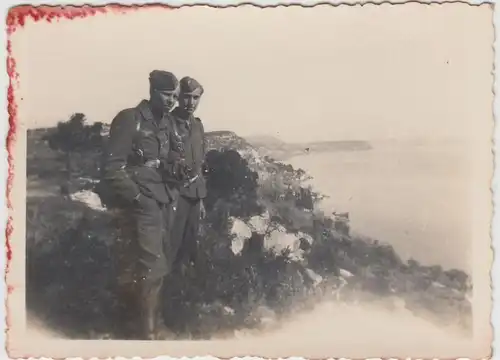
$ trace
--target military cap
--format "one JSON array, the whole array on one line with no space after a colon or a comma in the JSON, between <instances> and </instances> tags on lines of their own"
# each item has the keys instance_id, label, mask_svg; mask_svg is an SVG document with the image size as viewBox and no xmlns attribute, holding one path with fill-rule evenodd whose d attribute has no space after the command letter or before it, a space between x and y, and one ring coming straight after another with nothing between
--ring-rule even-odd
<instances>
[{"instance_id":1,"label":"military cap","mask_svg":"<svg viewBox=\"0 0 500 360\"><path fill-rule=\"evenodd\" d=\"M173 91L177 89L179 85L179 82L177 78L173 73L165 71L159 70L153 70L149 76L150 85L156 90Z\"/></svg>"},{"instance_id":2,"label":"military cap","mask_svg":"<svg viewBox=\"0 0 500 360\"><path fill-rule=\"evenodd\" d=\"M186 76L187 77L183 77L180 81L180 89L181 93L188 94L189 94L193 92L198 89L201 89L202 93L204 92L203 86L196 80L190 77Z\"/></svg>"}]
</instances>

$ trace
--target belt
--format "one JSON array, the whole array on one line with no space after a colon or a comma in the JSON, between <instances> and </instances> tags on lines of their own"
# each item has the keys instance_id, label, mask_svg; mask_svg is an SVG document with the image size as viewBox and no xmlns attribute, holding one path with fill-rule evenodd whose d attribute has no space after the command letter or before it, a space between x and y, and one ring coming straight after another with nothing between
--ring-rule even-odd
<instances>
[{"instance_id":1,"label":"belt","mask_svg":"<svg viewBox=\"0 0 500 360\"><path fill-rule=\"evenodd\" d=\"M183 186L187 188L188 187L194 183L199 177L200 175L198 174L193 177L187 180L187 181Z\"/></svg>"},{"instance_id":2,"label":"belt","mask_svg":"<svg viewBox=\"0 0 500 360\"><path fill-rule=\"evenodd\" d=\"M144 166L152 168L154 168L158 169L160 166L160 160L158 159L151 159L153 160L148 160L142 165Z\"/></svg>"}]
</instances>

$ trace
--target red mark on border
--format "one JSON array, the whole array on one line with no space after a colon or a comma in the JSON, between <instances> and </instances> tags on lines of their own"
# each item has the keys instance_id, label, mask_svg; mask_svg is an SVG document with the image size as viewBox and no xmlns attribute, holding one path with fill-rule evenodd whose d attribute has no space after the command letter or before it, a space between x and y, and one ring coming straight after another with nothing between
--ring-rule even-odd
<instances>
[{"instance_id":1,"label":"red mark on border","mask_svg":"<svg viewBox=\"0 0 500 360\"><path fill-rule=\"evenodd\" d=\"M113 13L117 13L124 14L128 12L143 9L154 9L156 8L165 10L173 8L171 6L160 4L123 5L117 4L108 4L110 5L94 6L85 5L81 6L50 6L44 5L38 6L22 5L14 7L10 10L7 19L7 30L10 34L18 28L23 27L29 18L34 22L38 22L43 20L50 23L62 19L75 20L73 19L84 18L100 14Z\"/></svg>"},{"instance_id":2,"label":"red mark on border","mask_svg":"<svg viewBox=\"0 0 500 360\"><path fill-rule=\"evenodd\" d=\"M43 21L50 23L64 19L69 20L80 19L110 12L124 14L128 12L144 8L153 8L170 9L170 6L158 4L132 5L122 5L115 4L103 6L90 6L86 5L82 6L36 6L22 5L10 8L6 20L7 44L7 70L9 78L9 84L7 97L8 103L8 116L9 128L6 140L6 146L8 153L8 177L6 187L6 196L8 211L11 212L13 208L11 198L12 187L14 182L14 148L17 132L17 116L18 104L16 100L15 90L19 83L19 75L16 69L16 61L12 53L12 36L16 30L25 26L28 21L36 22ZM6 255L5 280L6 282L12 259L11 237L13 232L13 220L11 214L7 220L5 236L6 235L5 245ZM8 331L10 324L8 299L6 299L6 336L8 339ZM7 291L10 295L14 290L13 286L7 285Z\"/></svg>"},{"instance_id":3,"label":"red mark on border","mask_svg":"<svg viewBox=\"0 0 500 360\"><path fill-rule=\"evenodd\" d=\"M22 5L11 8L7 16L6 22L8 39L7 44L7 69L9 77L8 98L9 129L6 141L6 145L8 153L8 176L6 194L8 210L12 210L11 194L14 178L14 164L13 153L17 130L17 110L18 106L15 97L15 88L18 84L19 80L19 75L16 70L16 62L12 54L12 47L11 38L14 32L25 25L29 20L34 22L45 21L50 23L62 19L66 19L70 20L87 17L110 12L123 14L127 12L144 8L155 8L170 9L170 6L158 4L132 5L124 5L112 4L103 6L90 6L86 5L82 6L36 6ZM13 230L12 221L12 217L9 217L6 232L6 241L5 245L7 253L7 257L6 272L8 272L12 255L10 239Z\"/></svg>"},{"instance_id":4,"label":"red mark on border","mask_svg":"<svg viewBox=\"0 0 500 360\"><path fill-rule=\"evenodd\" d=\"M9 128L6 140L6 145L8 153L8 175L6 187L6 197L8 210L12 210L11 194L14 178L14 166L13 153L17 130L17 104L15 100L15 87L17 84L19 76L16 70L16 62L12 55L12 45L10 37L14 29L7 27L8 40L7 43L7 70L9 77L9 85L7 94L8 106L8 116ZM13 229L11 216L9 216L6 227L6 241L5 245L7 254L6 273L8 272L10 266L10 262L12 258L12 251L10 243L10 239Z\"/></svg>"}]
</instances>

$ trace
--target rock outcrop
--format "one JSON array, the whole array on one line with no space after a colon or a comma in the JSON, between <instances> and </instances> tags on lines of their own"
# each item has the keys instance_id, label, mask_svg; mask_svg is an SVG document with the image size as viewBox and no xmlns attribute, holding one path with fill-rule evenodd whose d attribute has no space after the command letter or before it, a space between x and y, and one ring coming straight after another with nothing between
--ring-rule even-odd
<instances>
[{"instance_id":1,"label":"rock outcrop","mask_svg":"<svg viewBox=\"0 0 500 360\"><path fill-rule=\"evenodd\" d=\"M458 322L464 328L470 329L471 310L468 298L472 287L468 275L458 270L443 270L440 266L425 267L415 261L403 262L389 245L349 235L348 214L328 216L315 209L322 196L304 183L309 177L304 171L263 156L246 141L231 132L208 133L209 152L207 159L210 170L208 177L207 217L201 226L199 259L195 267L183 274L172 275L165 296L166 323L181 336L208 338L223 333L228 334L243 328L264 327L312 304L311 299L332 299L336 301L374 301L382 299L392 302L396 299L420 316L426 316L443 324ZM99 173L100 151L83 150L73 158L73 168L79 170L74 177L61 176L64 168L61 154L51 150L43 139L56 130L28 131L27 268L28 308L41 315L49 326L65 331L70 337L85 338L97 336L116 338L126 336L120 332L122 324L111 316L117 300L114 291L116 276L112 264L111 246L116 236L112 214L102 204L94 189ZM104 144L107 129L103 126L102 132Z\"/></svg>"}]
</instances>

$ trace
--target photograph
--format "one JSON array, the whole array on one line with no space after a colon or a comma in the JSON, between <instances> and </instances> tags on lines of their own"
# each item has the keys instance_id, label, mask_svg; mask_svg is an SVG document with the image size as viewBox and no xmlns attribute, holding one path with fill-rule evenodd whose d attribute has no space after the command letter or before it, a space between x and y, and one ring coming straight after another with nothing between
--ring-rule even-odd
<instances>
[{"instance_id":1,"label":"photograph","mask_svg":"<svg viewBox=\"0 0 500 360\"><path fill-rule=\"evenodd\" d=\"M494 33L492 4L385 4L258 7L254 5L223 7L200 5L175 7L166 5L38 6L25 5L11 8L7 17L9 88L9 245L6 348L10 357L182 357L209 356L228 358L237 356L327 358L488 358L491 354L491 243L494 112Z\"/></svg>"}]
</instances>

